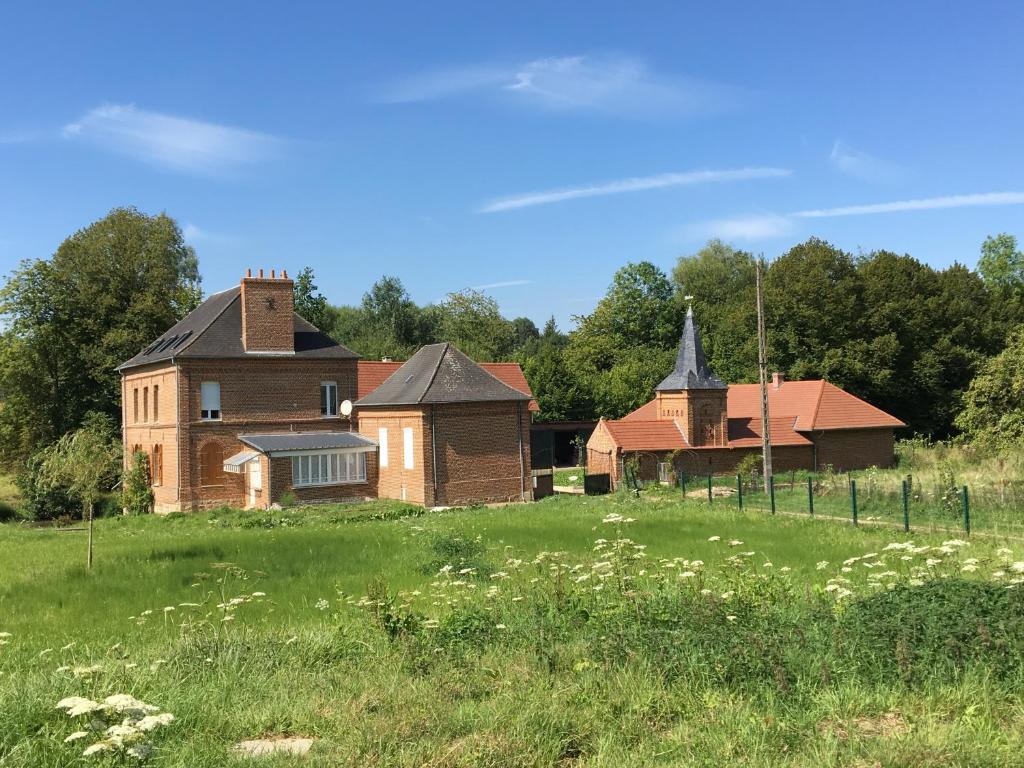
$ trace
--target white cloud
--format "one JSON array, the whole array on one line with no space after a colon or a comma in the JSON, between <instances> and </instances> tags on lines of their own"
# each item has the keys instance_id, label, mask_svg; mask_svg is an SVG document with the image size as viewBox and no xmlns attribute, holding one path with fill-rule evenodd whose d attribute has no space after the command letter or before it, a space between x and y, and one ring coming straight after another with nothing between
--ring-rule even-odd
<instances>
[{"instance_id":1,"label":"white cloud","mask_svg":"<svg viewBox=\"0 0 1024 768\"><path fill-rule=\"evenodd\" d=\"M687 234L691 237L705 239L717 238L730 241L743 240L760 240L778 238L789 234L793 228L793 222L788 217L770 214L711 220L694 225L687 229Z\"/></svg>"},{"instance_id":2,"label":"white cloud","mask_svg":"<svg viewBox=\"0 0 1024 768\"><path fill-rule=\"evenodd\" d=\"M151 164L179 171L215 174L236 167L269 159L278 151L282 142L277 138L257 132L198 120L142 110L132 105L105 105L92 110L75 122L64 126L63 133L65 139L87 141L110 151L127 155Z\"/></svg>"},{"instance_id":3,"label":"white cloud","mask_svg":"<svg viewBox=\"0 0 1024 768\"><path fill-rule=\"evenodd\" d=\"M792 175L792 170L777 168L741 168L725 170L705 170L680 173L670 173L644 177L636 177L580 187L531 192L498 199L484 204L477 210L481 213L492 213L589 197L604 196L678 186L756 179L786 177Z\"/></svg>"},{"instance_id":4,"label":"white cloud","mask_svg":"<svg viewBox=\"0 0 1024 768\"><path fill-rule=\"evenodd\" d=\"M1013 205L1024 204L1024 192L992 192L936 197L881 203L798 211L783 215L768 214L704 221L689 226L684 230L689 237L741 240L770 239L788 234L795 228L796 219L809 219L948 209L967 207Z\"/></svg>"},{"instance_id":5,"label":"white cloud","mask_svg":"<svg viewBox=\"0 0 1024 768\"><path fill-rule=\"evenodd\" d=\"M490 283L471 287L471 290L483 291L487 290L500 288L522 286L531 284L534 281L523 279L513 280Z\"/></svg>"},{"instance_id":6,"label":"white cloud","mask_svg":"<svg viewBox=\"0 0 1024 768\"><path fill-rule=\"evenodd\" d=\"M384 88L380 100L388 103L421 102L474 93L557 110L590 110L638 117L659 114L694 114L718 111L735 101L739 90L730 87L680 76L666 76L653 72L641 59L618 56L561 56L505 65L487 64L437 70L417 75Z\"/></svg>"},{"instance_id":7,"label":"white cloud","mask_svg":"<svg viewBox=\"0 0 1024 768\"><path fill-rule=\"evenodd\" d=\"M1024 204L1024 192L993 192L937 197L823 209L814 209L795 212L791 216L801 218L819 218L899 212L985 206Z\"/></svg>"},{"instance_id":8,"label":"white cloud","mask_svg":"<svg viewBox=\"0 0 1024 768\"><path fill-rule=\"evenodd\" d=\"M183 239L191 245L197 245L202 243L211 244L231 244L235 243L239 240L231 235L212 232L201 228L188 221L182 229Z\"/></svg>"},{"instance_id":9,"label":"white cloud","mask_svg":"<svg viewBox=\"0 0 1024 768\"><path fill-rule=\"evenodd\" d=\"M841 140L836 140L830 155L830 161L835 168L844 174L867 181L888 182L894 182L906 176L906 169L879 159L865 152L858 150Z\"/></svg>"}]
</instances>

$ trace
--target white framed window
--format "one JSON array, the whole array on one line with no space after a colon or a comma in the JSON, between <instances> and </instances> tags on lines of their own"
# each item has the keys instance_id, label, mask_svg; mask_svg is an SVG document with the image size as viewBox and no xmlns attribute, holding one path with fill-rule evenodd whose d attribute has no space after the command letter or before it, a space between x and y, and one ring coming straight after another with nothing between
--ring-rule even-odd
<instances>
[{"instance_id":1,"label":"white framed window","mask_svg":"<svg viewBox=\"0 0 1024 768\"><path fill-rule=\"evenodd\" d=\"M388 429L385 427L380 427L378 431L379 453L379 465L382 469L388 467Z\"/></svg>"},{"instance_id":2,"label":"white framed window","mask_svg":"<svg viewBox=\"0 0 1024 768\"><path fill-rule=\"evenodd\" d=\"M316 453L292 457L292 487L304 487L366 482L366 454L362 452L353 452Z\"/></svg>"},{"instance_id":3,"label":"white framed window","mask_svg":"<svg viewBox=\"0 0 1024 768\"><path fill-rule=\"evenodd\" d=\"M406 426L403 430L403 443L404 465L405 469L412 469L414 465L413 442L413 428Z\"/></svg>"},{"instance_id":4,"label":"white framed window","mask_svg":"<svg viewBox=\"0 0 1024 768\"><path fill-rule=\"evenodd\" d=\"M322 417L338 417L338 392L337 383L333 381L325 381L320 383L320 409Z\"/></svg>"},{"instance_id":5,"label":"white framed window","mask_svg":"<svg viewBox=\"0 0 1024 768\"><path fill-rule=\"evenodd\" d=\"M219 382L201 382L201 419L206 420L219 420L221 417L221 409L220 386Z\"/></svg>"}]
</instances>

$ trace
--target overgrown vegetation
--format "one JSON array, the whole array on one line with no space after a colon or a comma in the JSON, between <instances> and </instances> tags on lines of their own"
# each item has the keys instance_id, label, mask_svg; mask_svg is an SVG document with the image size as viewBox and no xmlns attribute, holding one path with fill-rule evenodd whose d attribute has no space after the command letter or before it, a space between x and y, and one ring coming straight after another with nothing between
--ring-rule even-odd
<instances>
[{"instance_id":1,"label":"overgrown vegetation","mask_svg":"<svg viewBox=\"0 0 1024 768\"><path fill-rule=\"evenodd\" d=\"M0 762L14 767L73 764L90 745L123 737L125 750L144 742L148 766L241 766L231 745L246 738L300 735L316 739L305 765L455 766L676 765L1015 765L1024 746L1021 692L1024 688L1024 550L1019 543L914 535L668 503L653 497L554 498L537 504L389 519L401 506L387 503L310 508L304 524L263 530L242 526L243 513L225 510L192 515L121 517L98 521L101 557L91 577L82 579L77 544L63 534L0 526L0 555L11 568L0 592ZM65 741L73 706L140 709L130 729ZM157 730L143 730L143 706L165 713ZM379 505L379 519L340 517L342 510L368 516ZM121 749L115 740L98 758Z\"/></svg>"}]
</instances>

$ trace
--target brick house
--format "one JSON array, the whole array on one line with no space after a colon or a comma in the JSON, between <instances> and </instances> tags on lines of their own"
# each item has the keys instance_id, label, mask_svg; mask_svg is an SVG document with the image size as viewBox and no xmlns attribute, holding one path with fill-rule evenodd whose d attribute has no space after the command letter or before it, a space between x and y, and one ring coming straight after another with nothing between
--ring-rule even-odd
<instances>
[{"instance_id":1,"label":"brick house","mask_svg":"<svg viewBox=\"0 0 1024 768\"><path fill-rule=\"evenodd\" d=\"M449 343L426 345L371 392L357 401L359 432L379 446L378 494L382 497L406 500L430 506L452 505L529 499L532 489L529 433L531 396L500 381Z\"/></svg>"},{"instance_id":2,"label":"brick house","mask_svg":"<svg viewBox=\"0 0 1024 768\"><path fill-rule=\"evenodd\" d=\"M588 473L610 473L613 485L621 481L625 456L637 457L640 478L667 480L671 472L691 474L731 474L744 456L761 453L762 429L760 386L756 384L725 385L709 368L691 308L687 313L675 368L656 388L654 399L619 420L600 420L587 445ZM894 458L894 429L905 426L900 420L823 380L788 381L777 372L768 388L770 438L774 471L834 469L840 471L892 465Z\"/></svg>"},{"instance_id":3,"label":"brick house","mask_svg":"<svg viewBox=\"0 0 1024 768\"><path fill-rule=\"evenodd\" d=\"M122 427L126 465L139 450L148 456L157 511L191 510L223 505L262 508L281 499L284 492L291 492L302 502L319 502L378 496L378 441L359 426L361 408L346 416L344 404L370 394L383 382L380 371L294 313L293 284L285 272L264 277L262 269L257 276L248 274L237 287L210 296L194 311L117 369L122 377ZM520 371L503 366L500 374L514 383L510 387L454 349L464 367L474 366L484 378L476 377L466 385L493 384L513 392L502 407L516 401L526 411L533 399ZM496 494L484 491L492 466L468 461L458 467L468 481L466 493L454 494L463 503L491 500ZM510 421L486 423L487 430L512 430L492 434L494 444L509 454L508 462L519 464L517 431ZM449 403L445 424L472 429L475 400ZM439 496L407 492L408 500L426 504ZM404 445L392 444L389 458L398 463ZM360 372L377 381L372 389L360 384ZM390 474L385 484L390 494Z\"/></svg>"}]
</instances>

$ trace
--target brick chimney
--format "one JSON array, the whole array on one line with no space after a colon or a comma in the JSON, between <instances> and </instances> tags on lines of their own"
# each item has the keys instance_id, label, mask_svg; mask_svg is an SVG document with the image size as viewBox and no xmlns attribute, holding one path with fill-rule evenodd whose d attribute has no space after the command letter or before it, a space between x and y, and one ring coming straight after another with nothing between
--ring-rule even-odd
<instances>
[{"instance_id":1,"label":"brick chimney","mask_svg":"<svg viewBox=\"0 0 1024 768\"><path fill-rule=\"evenodd\" d=\"M246 353L294 354L294 315L293 282L283 269L278 277L273 269L267 278L262 268L255 277L250 269L241 281L242 340Z\"/></svg>"},{"instance_id":2,"label":"brick chimney","mask_svg":"<svg viewBox=\"0 0 1024 768\"><path fill-rule=\"evenodd\" d=\"M785 377L784 373L780 372L773 372L772 377L772 383L773 389L779 389L785 381Z\"/></svg>"}]
</instances>

